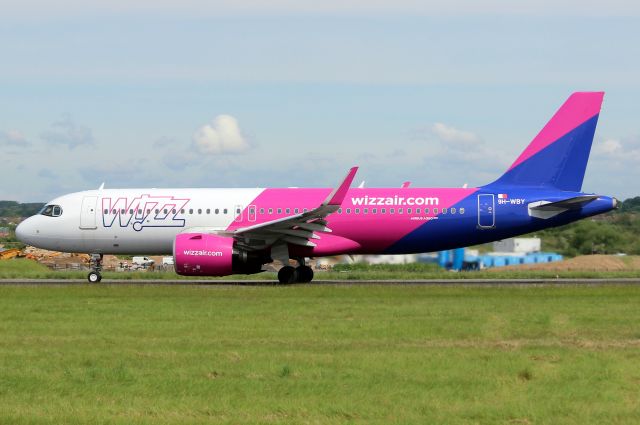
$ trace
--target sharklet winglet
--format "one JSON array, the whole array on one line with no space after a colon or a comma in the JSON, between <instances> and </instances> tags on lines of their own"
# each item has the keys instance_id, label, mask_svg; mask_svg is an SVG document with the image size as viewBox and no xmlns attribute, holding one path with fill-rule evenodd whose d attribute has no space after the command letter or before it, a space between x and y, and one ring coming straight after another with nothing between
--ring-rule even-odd
<instances>
[{"instance_id":1,"label":"sharklet winglet","mask_svg":"<svg viewBox=\"0 0 640 425\"><path fill-rule=\"evenodd\" d=\"M356 173L359 167L352 167L349 171L347 175L342 182L337 188L332 191L323 203L322 206L337 206L341 205L343 200L353 181Z\"/></svg>"}]
</instances>

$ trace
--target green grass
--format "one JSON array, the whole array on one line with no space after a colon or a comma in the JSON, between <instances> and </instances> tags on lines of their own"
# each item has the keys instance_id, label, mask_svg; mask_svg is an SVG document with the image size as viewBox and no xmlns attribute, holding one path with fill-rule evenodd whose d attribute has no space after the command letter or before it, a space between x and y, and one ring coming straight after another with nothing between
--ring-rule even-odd
<instances>
[{"instance_id":1,"label":"green grass","mask_svg":"<svg viewBox=\"0 0 640 425\"><path fill-rule=\"evenodd\" d=\"M612 271L561 271L539 270L508 270L453 272L446 271L433 264L379 265L355 264L351 265L339 265L332 271L325 271L316 272L315 280L399 280L442 279L542 279L565 278L587 279L592 278L640 278L640 270ZM86 279L87 271L52 270L32 260L20 259L0 261L0 279ZM103 272L104 279L133 280L159 280L194 279L194 277L184 277L171 272ZM264 273L250 275L236 275L219 278L204 277L199 279L210 280L277 280L276 273Z\"/></svg>"},{"instance_id":2,"label":"green grass","mask_svg":"<svg viewBox=\"0 0 640 425\"><path fill-rule=\"evenodd\" d=\"M0 424L177 424L200 423L249 424L433 424L640 424L640 286L497 287L391 286L313 286L309 285L248 287L136 286L85 286L0 286Z\"/></svg>"}]
</instances>

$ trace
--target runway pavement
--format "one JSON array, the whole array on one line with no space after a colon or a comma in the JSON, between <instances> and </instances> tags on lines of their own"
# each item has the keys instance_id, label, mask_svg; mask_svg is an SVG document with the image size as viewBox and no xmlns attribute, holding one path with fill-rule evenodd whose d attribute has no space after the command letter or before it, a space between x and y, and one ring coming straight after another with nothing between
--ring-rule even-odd
<instances>
[{"instance_id":1,"label":"runway pavement","mask_svg":"<svg viewBox=\"0 0 640 425\"><path fill-rule=\"evenodd\" d=\"M559 279L436 279L414 280L315 280L310 283L301 283L292 285L452 285L486 285L490 286L501 285L621 285L640 285L640 278L584 279ZM286 286L270 280L141 280L128 280L105 279L98 283L89 283L84 279L70 279L66 280L56 279L0 279L0 285L92 285L96 286L105 285L212 285L259 286Z\"/></svg>"}]
</instances>

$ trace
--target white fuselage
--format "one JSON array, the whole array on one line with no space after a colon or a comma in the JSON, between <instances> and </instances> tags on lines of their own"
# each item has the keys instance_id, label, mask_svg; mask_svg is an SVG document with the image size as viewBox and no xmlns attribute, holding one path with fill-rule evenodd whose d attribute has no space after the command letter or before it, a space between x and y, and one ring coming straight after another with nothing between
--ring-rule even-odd
<instances>
[{"instance_id":1,"label":"white fuselage","mask_svg":"<svg viewBox=\"0 0 640 425\"><path fill-rule=\"evenodd\" d=\"M124 189L112 190L102 189L69 194L55 199L49 204L60 206L62 213L58 216L35 215L22 222L18 230L18 237L25 242L45 249L68 252L146 254L170 254L175 236L186 229L193 231L201 228L225 230L235 219L242 220L243 210L263 189ZM250 221L253 217L244 217Z\"/></svg>"}]
</instances>

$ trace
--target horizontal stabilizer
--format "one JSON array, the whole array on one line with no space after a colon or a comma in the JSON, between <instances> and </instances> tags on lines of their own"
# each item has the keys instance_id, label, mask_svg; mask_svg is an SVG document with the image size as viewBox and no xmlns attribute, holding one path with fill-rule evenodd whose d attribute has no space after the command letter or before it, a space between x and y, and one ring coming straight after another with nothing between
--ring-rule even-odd
<instances>
[{"instance_id":1,"label":"horizontal stabilizer","mask_svg":"<svg viewBox=\"0 0 640 425\"><path fill-rule=\"evenodd\" d=\"M569 210L573 210L582 208L585 205L599 198L599 195L583 195L555 202L541 201L530 203L528 206L530 216L543 219L547 219Z\"/></svg>"},{"instance_id":2,"label":"horizontal stabilizer","mask_svg":"<svg viewBox=\"0 0 640 425\"><path fill-rule=\"evenodd\" d=\"M587 203L591 202L599 197L598 195L585 195L581 196L575 197L560 201L543 204L530 208L540 210L551 210L559 208L568 209L578 209Z\"/></svg>"}]
</instances>

